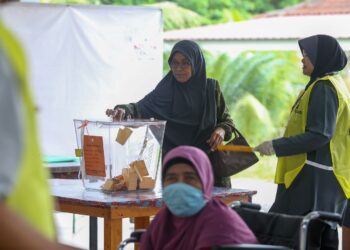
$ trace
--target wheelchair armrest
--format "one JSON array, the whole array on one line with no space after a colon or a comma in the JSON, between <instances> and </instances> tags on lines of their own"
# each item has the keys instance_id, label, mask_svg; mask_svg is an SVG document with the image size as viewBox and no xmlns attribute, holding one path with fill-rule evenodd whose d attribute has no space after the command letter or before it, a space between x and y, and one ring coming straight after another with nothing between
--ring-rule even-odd
<instances>
[{"instance_id":1,"label":"wheelchair armrest","mask_svg":"<svg viewBox=\"0 0 350 250\"><path fill-rule=\"evenodd\" d=\"M142 234L147 231L145 230L147 229L139 229L137 230L136 230L131 233L129 238L122 241L119 246L118 249L119 250L123 250L127 244L132 243L139 243L141 239Z\"/></svg>"},{"instance_id":2,"label":"wheelchair armrest","mask_svg":"<svg viewBox=\"0 0 350 250\"><path fill-rule=\"evenodd\" d=\"M147 229L140 229L133 231L130 235L130 237L135 239L137 243L138 242L142 239L141 238L142 234L147 231L145 230Z\"/></svg>"},{"instance_id":3,"label":"wheelchair armrest","mask_svg":"<svg viewBox=\"0 0 350 250\"><path fill-rule=\"evenodd\" d=\"M257 210L259 211L261 209L261 205L260 204L245 202L239 201L235 201L231 204L231 208L234 208L232 209L239 207L243 208L247 208Z\"/></svg>"},{"instance_id":4,"label":"wheelchair armrest","mask_svg":"<svg viewBox=\"0 0 350 250\"><path fill-rule=\"evenodd\" d=\"M237 244L233 245L225 245L213 247L213 250L293 250L289 248L284 246L269 245L255 244Z\"/></svg>"},{"instance_id":5,"label":"wheelchair armrest","mask_svg":"<svg viewBox=\"0 0 350 250\"><path fill-rule=\"evenodd\" d=\"M306 249L307 239L307 233L309 225L311 221L317 219L331 221L340 223L342 218L340 214L327 212L321 211L313 211L304 216L304 217L301 223L300 228L300 249Z\"/></svg>"},{"instance_id":6,"label":"wheelchair armrest","mask_svg":"<svg viewBox=\"0 0 350 250\"><path fill-rule=\"evenodd\" d=\"M342 217L341 215L337 213L333 213L321 211L317 211L315 212L319 214L319 218L323 220L334 221L334 222L338 222L338 223L342 221Z\"/></svg>"},{"instance_id":7,"label":"wheelchair armrest","mask_svg":"<svg viewBox=\"0 0 350 250\"><path fill-rule=\"evenodd\" d=\"M341 222L342 218L340 214L327 212L321 211L313 211L304 216L304 217L301 223L301 228L307 228L309 224L311 221L316 219L325 220L336 222Z\"/></svg>"}]
</instances>

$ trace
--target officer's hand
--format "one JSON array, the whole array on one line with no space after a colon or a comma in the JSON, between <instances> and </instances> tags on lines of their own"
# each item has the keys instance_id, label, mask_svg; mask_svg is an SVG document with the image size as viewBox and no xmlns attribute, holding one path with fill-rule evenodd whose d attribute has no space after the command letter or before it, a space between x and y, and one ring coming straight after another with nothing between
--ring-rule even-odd
<instances>
[{"instance_id":1,"label":"officer's hand","mask_svg":"<svg viewBox=\"0 0 350 250\"><path fill-rule=\"evenodd\" d=\"M261 156L267 155L267 156L275 154L275 152L273 146L272 141L265 141L259 145L252 150L259 152Z\"/></svg>"}]
</instances>

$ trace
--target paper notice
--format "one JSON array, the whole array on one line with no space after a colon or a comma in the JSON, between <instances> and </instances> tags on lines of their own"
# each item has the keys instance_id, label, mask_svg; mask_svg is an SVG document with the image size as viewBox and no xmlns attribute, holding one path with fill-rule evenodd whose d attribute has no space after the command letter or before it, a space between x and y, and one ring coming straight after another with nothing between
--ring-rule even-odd
<instances>
[{"instance_id":1,"label":"paper notice","mask_svg":"<svg viewBox=\"0 0 350 250\"><path fill-rule=\"evenodd\" d=\"M103 144L103 140L102 136L92 136L84 135L83 155L85 163L85 167L86 175L97 176L105 177L106 175L105 166L104 151Z\"/></svg>"}]
</instances>

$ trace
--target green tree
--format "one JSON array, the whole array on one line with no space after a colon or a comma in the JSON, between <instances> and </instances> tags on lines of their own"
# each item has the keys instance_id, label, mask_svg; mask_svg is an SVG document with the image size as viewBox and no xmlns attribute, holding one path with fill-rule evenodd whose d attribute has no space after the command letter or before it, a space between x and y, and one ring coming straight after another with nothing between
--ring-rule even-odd
<instances>
[{"instance_id":1,"label":"green tree","mask_svg":"<svg viewBox=\"0 0 350 250\"><path fill-rule=\"evenodd\" d=\"M286 7L295 5L299 3L304 2L304 0L253 0L249 1L243 0L236 0L231 2L231 4L230 8L235 10L239 10L240 12L252 15L260 14L266 12L285 8Z\"/></svg>"},{"instance_id":2,"label":"green tree","mask_svg":"<svg viewBox=\"0 0 350 250\"><path fill-rule=\"evenodd\" d=\"M200 26L205 25L210 23L209 19L202 16L197 13L190 10L177 5L177 4L169 2L163 2L150 5L161 8L163 12L163 16L164 24L163 22L164 31L176 29L180 29Z\"/></svg>"},{"instance_id":3,"label":"green tree","mask_svg":"<svg viewBox=\"0 0 350 250\"><path fill-rule=\"evenodd\" d=\"M202 1L194 0L177 0L173 1L175 2L179 5L187 9L189 9L200 14L204 15L207 13L209 6L209 1L207 0L200 0Z\"/></svg>"},{"instance_id":4,"label":"green tree","mask_svg":"<svg viewBox=\"0 0 350 250\"><path fill-rule=\"evenodd\" d=\"M156 2L158 1L152 0L98 0L103 4L108 4L125 5L140 5L151 4Z\"/></svg>"}]
</instances>

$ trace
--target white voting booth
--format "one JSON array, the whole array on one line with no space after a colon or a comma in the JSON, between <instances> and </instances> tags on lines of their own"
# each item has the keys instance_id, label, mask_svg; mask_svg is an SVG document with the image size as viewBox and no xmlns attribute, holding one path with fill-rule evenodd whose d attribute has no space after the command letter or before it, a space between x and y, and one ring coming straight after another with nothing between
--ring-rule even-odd
<instances>
[{"instance_id":1,"label":"white voting booth","mask_svg":"<svg viewBox=\"0 0 350 250\"><path fill-rule=\"evenodd\" d=\"M106 119L105 110L119 104L137 101L154 88L162 76L162 53L163 49L162 34L162 15L161 10L156 8L136 7L60 5L21 3L11 3L2 6L0 10L2 20L17 36L25 49L30 69L30 81L35 102L38 108L38 121L42 151L46 155L73 156L76 145L76 140L73 119Z\"/></svg>"}]
</instances>

